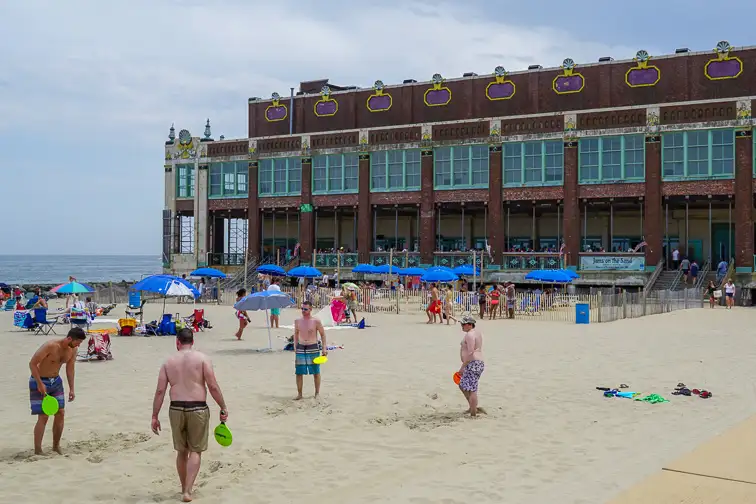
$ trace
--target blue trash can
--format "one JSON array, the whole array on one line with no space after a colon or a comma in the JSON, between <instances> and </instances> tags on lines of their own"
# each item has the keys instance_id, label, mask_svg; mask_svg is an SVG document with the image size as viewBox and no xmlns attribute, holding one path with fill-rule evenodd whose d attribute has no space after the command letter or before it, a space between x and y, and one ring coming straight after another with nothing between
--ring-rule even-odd
<instances>
[{"instance_id":1,"label":"blue trash can","mask_svg":"<svg viewBox=\"0 0 756 504\"><path fill-rule=\"evenodd\" d=\"M576 303L576 324L590 324L590 311L588 303Z\"/></svg>"}]
</instances>

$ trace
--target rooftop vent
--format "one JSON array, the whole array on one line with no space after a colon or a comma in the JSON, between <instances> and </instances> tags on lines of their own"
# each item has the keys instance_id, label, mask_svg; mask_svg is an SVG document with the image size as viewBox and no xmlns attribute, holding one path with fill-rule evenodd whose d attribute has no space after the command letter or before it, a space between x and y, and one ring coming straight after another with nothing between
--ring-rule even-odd
<instances>
[{"instance_id":1,"label":"rooftop vent","mask_svg":"<svg viewBox=\"0 0 756 504\"><path fill-rule=\"evenodd\" d=\"M530 65L528 68L528 70L538 70L543 68L542 66L538 64L533 64L535 65Z\"/></svg>"},{"instance_id":2,"label":"rooftop vent","mask_svg":"<svg viewBox=\"0 0 756 504\"><path fill-rule=\"evenodd\" d=\"M474 72L465 72L463 75L463 77L471 77L478 76L478 74Z\"/></svg>"},{"instance_id":3,"label":"rooftop vent","mask_svg":"<svg viewBox=\"0 0 756 504\"><path fill-rule=\"evenodd\" d=\"M678 48L675 50L675 54L682 54L690 52L689 48Z\"/></svg>"},{"instance_id":4,"label":"rooftop vent","mask_svg":"<svg viewBox=\"0 0 756 504\"><path fill-rule=\"evenodd\" d=\"M600 57L598 60L599 63L609 62L614 61L614 58L612 57L606 56L608 57Z\"/></svg>"},{"instance_id":5,"label":"rooftop vent","mask_svg":"<svg viewBox=\"0 0 756 504\"><path fill-rule=\"evenodd\" d=\"M404 81L403 79L403 84L406 84L415 83L418 81L414 79L405 79Z\"/></svg>"},{"instance_id":6,"label":"rooftop vent","mask_svg":"<svg viewBox=\"0 0 756 504\"><path fill-rule=\"evenodd\" d=\"M251 97L248 99L249 103L252 103L261 100L261 98L257 97Z\"/></svg>"}]
</instances>

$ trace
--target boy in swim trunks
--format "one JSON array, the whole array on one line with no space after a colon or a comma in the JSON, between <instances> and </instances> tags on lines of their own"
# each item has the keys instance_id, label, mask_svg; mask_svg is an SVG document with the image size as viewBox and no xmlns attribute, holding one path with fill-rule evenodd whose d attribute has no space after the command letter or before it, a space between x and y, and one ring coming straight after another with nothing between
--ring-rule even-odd
<instances>
[{"instance_id":1,"label":"boy in swim trunks","mask_svg":"<svg viewBox=\"0 0 756 504\"><path fill-rule=\"evenodd\" d=\"M220 421L225 422L228 417L227 408L210 359L203 354L193 349L194 332L190 329L185 327L178 332L176 343L178 353L167 359L160 369L156 391L154 396L151 426L153 432L158 435L161 429L159 415L169 383L170 385L170 403L169 416L174 447L177 452L176 465L182 489L182 501L187 502L192 501L192 489L200 468L202 452L208 450L208 442L210 414L206 400L208 390L220 408Z\"/></svg>"},{"instance_id":2,"label":"boy in swim trunks","mask_svg":"<svg viewBox=\"0 0 756 504\"><path fill-rule=\"evenodd\" d=\"M246 311L246 310L236 310L236 316L239 321L239 328L236 334L237 340L241 340L242 334L247 325L250 323L250 319ZM246 295L246 289L242 288L237 291L237 302L244 298Z\"/></svg>"},{"instance_id":3,"label":"boy in swim trunks","mask_svg":"<svg viewBox=\"0 0 756 504\"><path fill-rule=\"evenodd\" d=\"M473 417L477 416L477 412L486 413L483 409L478 407L478 382L484 370L484 365L482 353L482 335L479 331L475 329L476 322L474 318L465 315L460 322L464 335L461 343L460 356L462 363L459 372L461 376L459 387L469 404L469 408L466 413L468 413Z\"/></svg>"},{"instance_id":4,"label":"boy in swim trunks","mask_svg":"<svg viewBox=\"0 0 756 504\"><path fill-rule=\"evenodd\" d=\"M328 352L325 331L321 322L311 316L312 305L309 301L305 301L302 306L302 318L295 320L294 346L295 354L295 369L297 390L298 394L295 400L301 400L303 396L303 375L314 375L315 398L319 396L321 380L320 365L313 362L315 358L321 355L327 356ZM320 342L317 340L320 335Z\"/></svg>"},{"instance_id":5,"label":"boy in swim trunks","mask_svg":"<svg viewBox=\"0 0 756 504\"><path fill-rule=\"evenodd\" d=\"M65 393L63 381L59 374L61 367L65 362L67 380L69 387L68 400L72 402L75 397L74 386L76 350L86 337L85 333L79 326L70 330L65 338L46 342L35 352L29 364L31 375L29 383L31 411L32 415L37 415L37 422L34 429L34 446L35 454L42 454L42 442L46 425L49 417L42 412L42 401L47 394L58 400L59 410L54 416L53 429L53 450L61 455L60 442L64 426L65 404Z\"/></svg>"}]
</instances>

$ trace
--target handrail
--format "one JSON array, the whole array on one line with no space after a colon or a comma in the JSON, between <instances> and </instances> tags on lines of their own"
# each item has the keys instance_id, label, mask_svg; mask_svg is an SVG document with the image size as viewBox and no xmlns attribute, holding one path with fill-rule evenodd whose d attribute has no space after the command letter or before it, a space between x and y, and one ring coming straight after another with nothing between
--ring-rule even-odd
<instances>
[{"instance_id":1,"label":"handrail","mask_svg":"<svg viewBox=\"0 0 756 504\"><path fill-rule=\"evenodd\" d=\"M644 286L644 290L650 290L653 286L655 282L656 282L663 271L664 265L664 260L662 257L657 264L655 269L652 273Z\"/></svg>"},{"instance_id":2,"label":"handrail","mask_svg":"<svg viewBox=\"0 0 756 504\"><path fill-rule=\"evenodd\" d=\"M677 288L683 275L683 271L681 269L677 269L675 277L670 285L669 290L674 292Z\"/></svg>"},{"instance_id":3,"label":"handrail","mask_svg":"<svg viewBox=\"0 0 756 504\"><path fill-rule=\"evenodd\" d=\"M696 282L693 287L696 289L700 289L702 288L707 276L710 272L711 268L711 261L707 260L699 272L699 276L697 277Z\"/></svg>"}]
</instances>

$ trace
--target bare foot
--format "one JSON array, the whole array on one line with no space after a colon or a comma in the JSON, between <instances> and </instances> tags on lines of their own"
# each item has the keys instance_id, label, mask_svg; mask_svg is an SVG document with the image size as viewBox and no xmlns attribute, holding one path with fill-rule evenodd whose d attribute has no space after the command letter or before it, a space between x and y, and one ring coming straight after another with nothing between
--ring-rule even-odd
<instances>
[{"instance_id":1,"label":"bare foot","mask_svg":"<svg viewBox=\"0 0 756 504\"><path fill-rule=\"evenodd\" d=\"M299 395L293 399L296 401L298 401L303 399L303 396L301 395Z\"/></svg>"},{"instance_id":2,"label":"bare foot","mask_svg":"<svg viewBox=\"0 0 756 504\"><path fill-rule=\"evenodd\" d=\"M182 498L182 502L192 502L193 499L191 494L189 493L183 493Z\"/></svg>"},{"instance_id":3,"label":"bare foot","mask_svg":"<svg viewBox=\"0 0 756 504\"><path fill-rule=\"evenodd\" d=\"M53 446L52 450L60 455L63 455L62 451L60 447L61 446Z\"/></svg>"},{"instance_id":4,"label":"bare foot","mask_svg":"<svg viewBox=\"0 0 756 504\"><path fill-rule=\"evenodd\" d=\"M35 448L34 452L36 456L37 455L42 455L44 454L42 449L40 448Z\"/></svg>"}]
</instances>

